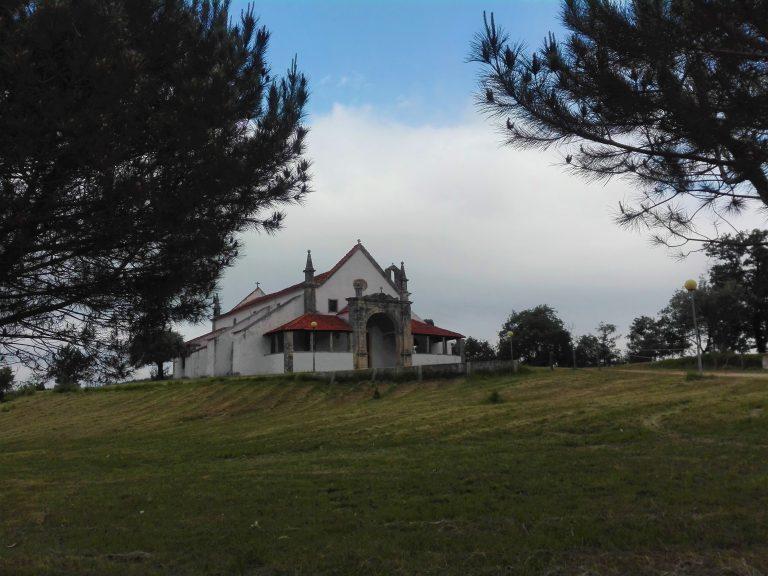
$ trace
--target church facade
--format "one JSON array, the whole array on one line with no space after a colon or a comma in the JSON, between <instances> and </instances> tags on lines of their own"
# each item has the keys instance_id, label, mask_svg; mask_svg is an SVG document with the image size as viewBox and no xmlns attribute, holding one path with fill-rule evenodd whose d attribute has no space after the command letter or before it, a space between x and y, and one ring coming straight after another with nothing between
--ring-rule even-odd
<instances>
[{"instance_id":1,"label":"church facade","mask_svg":"<svg viewBox=\"0 0 768 576\"><path fill-rule=\"evenodd\" d=\"M224 314L216 300L211 331L187 342L187 355L174 360L174 378L321 371L335 371L370 368L457 363L462 361L463 338L461 334L436 326L431 320L419 318L412 310L404 264L383 269L359 241L330 271L316 275L310 251L307 255L303 281L268 295L259 287Z\"/></svg>"}]
</instances>

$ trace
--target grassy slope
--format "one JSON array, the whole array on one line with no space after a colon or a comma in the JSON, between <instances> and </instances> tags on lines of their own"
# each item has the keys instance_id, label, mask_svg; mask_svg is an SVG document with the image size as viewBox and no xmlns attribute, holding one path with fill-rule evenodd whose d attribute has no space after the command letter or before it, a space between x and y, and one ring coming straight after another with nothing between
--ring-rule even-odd
<instances>
[{"instance_id":1,"label":"grassy slope","mask_svg":"<svg viewBox=\"0 0 768 576\"><path fill-rule=\"evenodd\" d=\"M768 570L768 380L731 378L687 382L679 375L561 370L519 377L383 386L381 400L371 400L371 387L239 380L137 385L80 394L42 393L0 406L0 574L9 574L442 574L703 574L759 574ZM485 401L494 389L505 401L497 405Z\"/></svg>"}]
</instances>

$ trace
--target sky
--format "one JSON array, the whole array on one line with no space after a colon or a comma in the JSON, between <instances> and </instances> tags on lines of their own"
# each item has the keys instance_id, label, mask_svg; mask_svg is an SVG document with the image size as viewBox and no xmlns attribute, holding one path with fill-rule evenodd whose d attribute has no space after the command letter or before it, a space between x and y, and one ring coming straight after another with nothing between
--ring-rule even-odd
<instances>
[{"instance_id":1,"label":"sky","mask_svg":"<svg viewBox=\"0 0 768 576\"><path fill-rule=\"evenodd\" d=\"M327 270L360 239L382 266L405 261L415 313L464 334L494 341L508 313L540 304L551 304L576 336L593 331L600 320L615 323L624 335L634 317L657 312L686 278L700 276L707 264L699 253L680 262L662 248L652 247L646 235L618 227L613 220L619 201L632 196L632 182L619 180L603 183L586 182L566 172L556 152L522 151L503 147L498 129L474 105L479 66L466 62L472 38L483 27L483 11L492 12L512 37L536 49L550 31L562 36L558 3L550 0L500 2L416 0L405 2L279 1L258 2L256 12L272 35L268 57L274 73L283 72L295 56L310 85L308 156L313 164L313 192L302 206L288 208L285 228L272 237L254 232L245 233L243 255L220 281L223 308L234 305L259 283L269 293L301 280L307 248L311 249L317 272ZM209 324L180 327L187 337L209 331ZM231 13L237 15L246 3L233 2Z\"/></svg>"}]
</instances>

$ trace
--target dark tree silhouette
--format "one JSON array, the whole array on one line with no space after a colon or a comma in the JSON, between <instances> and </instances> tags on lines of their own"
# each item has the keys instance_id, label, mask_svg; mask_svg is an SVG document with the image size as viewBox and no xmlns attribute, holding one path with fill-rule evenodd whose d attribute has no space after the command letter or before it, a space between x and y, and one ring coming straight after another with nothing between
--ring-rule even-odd
<instances>
[{"instance_id":1,"label":"dark tree silhouette","mask_svg":"<svg viewBox=\"0 0 768 576\"><path fill-rule=\"evenodd\" d=\"M152 364L156 367L155 379L161 380L165 379L164 363L185 354L185 347L183 338L179 333L168 330L148 330L137 333L132 339L129 346L129 355L132 365L139 367Z\"/></svg>"},{"instance_id":2,"label":"dark tree silhouette","mask_svg":"<svg viewBox=\"0 0 768 576\"><path fill-rule=\"evenodd\" d=\"M584 367L598 366L601 358L601 343L595 335L587 334L580 337L575 344L575 353L577 366Z\"/></svg>"},{"instance_id":3,"label":"dark tree silhouette","mask_svg":"<svg viewBox=\"0 0 768 576\"><path fill-rule=\"evenodd\" d=\"M710 283L724 293L721 308L725 310L731 325L740 317L744 319L744 329L751 337L758 352L765 353L768 340L768 231L755 230L724 238L729 242L707 246L707 256L716 259L710 270Z\"/></svg>"},{"instance_id":4,"label":"dark tree silhouette","mask_svg":"<svg viewBox=\"0 0 768 576\"><path fill-rule=\"evenodd\" d=\"M80 389L82 382L93 379L94 358L76 346L68 344L56 351L48 367L47 377L55 381L54 390L60 392L68 392Z\"/></svg>"},{"instance_id":5,"label":"dark tree silhouette","mask_svg":"<svg viewBox=\"0 0 768 576\"><path fill-rule=\"evenodd\" d=\"M680 351L669 352L662 323L659 319L646 316L635 317L631 324L627 339L627 354L629 362L650 362L673 354Z\"/></svg>"},{"instance_id":6,"label":"dark tree silhouette","mask_svg":"<svg viewBox=\"0 0 768 576\"><path fill-rule=\"evenodd\" d=\"M571 35L561 43L551 34L540 50L530 53L511 41L491 16L473 45L472 58L483 64L481 106L492 114L504 118L507 141L512 146L544 148L563 144L564 161L579 175L601 179L628 174L639 186L640 196L634 205L620 205L619 223L650 228L655 242L678 247L690 241L715 241L728 216L768 202L768 0L635 0L625 3L612 0L564 0L561 18ZM702 213L707 213L713 226L703 226Z\"/></svg>"},{"instance_id":7,"label":"dark tree silhouette","mask_svg":"<svg viewBox=\"0 0 768 576\"><path fill-rule=\"evenodd\" d=\"M5 366L0 368L0 402L5 399L5 395L13 390L15 376L13 370L9 367Z\"/></svg>"},{"instance_id":8,"label":"dark tree silhouette","mask_svg":"<svg viewBox=\"0 0 768 576\"><path fill-rule=\"evenodd\" d=\"M702 278L694 295L703 351L734 351L743 352L752 347L748 337L747 326L748 311L744 304L743 294L737 285L732 283L716 286ZM683 290L679 290L673 295L668 304L661 312L661 318L668 327L676 327L684 332L690 345L695 346L695 333L689 294Z\"/></svg>"},{"instance_id":9,"label":"dark tree silhouette","mask_svg":"<svg viewBox=\"0 0 768 576\"><path fill-rule=\"evenodd\" d=\"M511 349L508 333L513 331L513 340L514 356L529 364L536 366L547 366L550 361L562 365L570 365L571 359L571 336L554 309L547 305L539 305L533 308L511 313L499 333L499 359L509 359Z\"/></svg>"},{"instance_id":10,"label":"dark tree silhouette","mask_svg":"<svg viewBox=\"0 0 768 576\"><path fill-rule=\"evenodd\" d=\"M305 132L301 119L307 96L306 80L293 65L283 78L272 78L265 57L269 35L250 9L242 13L238 25L231 25L227 2L178 0L96 0L49 2L13 0L0 6L0 329L0 356L33 365L67 342L95 353L105 333L130 327L146 307L145 300L164 303L164 320L199 319L210 306L210 297L222 270L236 258L240 244L237 234L247 229L276 230L283 220L279 207L300 200L307 191L309 163L302 158Z\"/></svg>"},{"instance_id":11,"label":"dark tree silhouette","mask_svg":"<svg viewBox=\"0 0 768 576\"><path fill-rule=\"evenodd\" d=\"M599 360L606 364L612 364L619 359L620 355L619 351L616 345L616 341L619 337L616 326L610 323L600 322L596 329L597 333L597 337L599 344Z\"/></svg>"},{"instance_id":12,"label":"dark tree silhouette","mask_svg":"<svg viewBox=\"0 0 768 576\"><path fill-rule=\"evenodd\" d=\"M472 337L468 337L465 342L464 354L466 361L483 361L496 359L496 352L491 344L486 340L480 340Z\"/></svg>"}]
</instances>

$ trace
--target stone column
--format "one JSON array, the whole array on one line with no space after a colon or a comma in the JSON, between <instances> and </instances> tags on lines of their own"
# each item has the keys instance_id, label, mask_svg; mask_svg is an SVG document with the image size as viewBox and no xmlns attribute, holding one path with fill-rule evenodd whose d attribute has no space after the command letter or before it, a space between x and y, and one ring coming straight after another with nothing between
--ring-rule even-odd
<instances>
[{"instance_id":1,"label":"stone column","mask_svg":"<svg viewBox=\"0 0 768 576\"><path fill-rule=\"evenodd\" d=\"M367 332L364 325L361 330L357 325L352 334L352 343L354 367L356 369L368 369L369 360L367 346Z\"/></svg>"},{"instance_id":2,"label":"stone column","mask_svg":"<svg viewBox=\"0 0 768 576\"><path fill-rule=\"evenodd\" d=\"M306 284L304 288L304 309L305 313L317 313L316 298L316 288L314 282Z\"/></svg>"},{"instance_id":3,"label":"stone column","mask_svg":"<svg viewBox=\"0 0 768 576\"><path fill-rule=\"evenodd\" d=\"M411 330L411 323L410 306L407 302L402 309L401 320L403 324L402 331L401 366L406 367L412 366L413 344L413 336Z\"/></svg>"},{"instance_id":4,"label":"stone column","mask_svg":"<svg viewBox=\"0 0 768 576\"><path fill-rule=\"evenodd\" d=\"M293 332L283 332L284 346L284 373L293 373L293 359L294 345Z\"/></svg>"}]
</instances>

